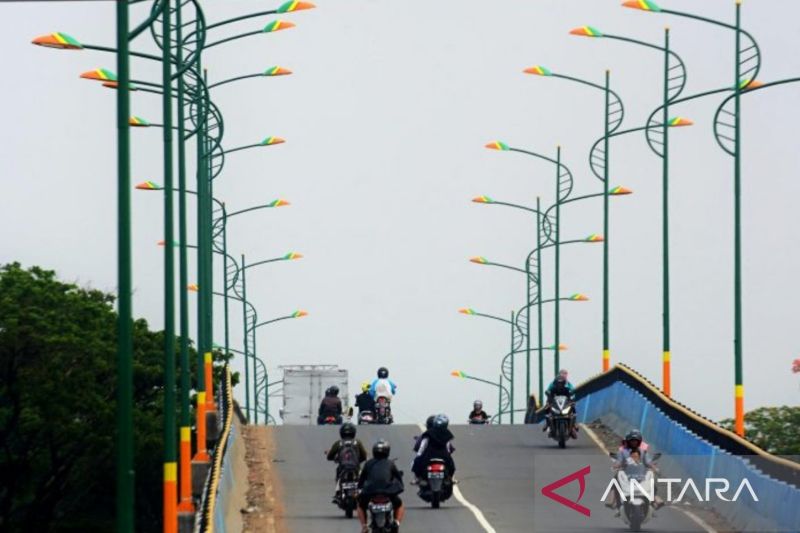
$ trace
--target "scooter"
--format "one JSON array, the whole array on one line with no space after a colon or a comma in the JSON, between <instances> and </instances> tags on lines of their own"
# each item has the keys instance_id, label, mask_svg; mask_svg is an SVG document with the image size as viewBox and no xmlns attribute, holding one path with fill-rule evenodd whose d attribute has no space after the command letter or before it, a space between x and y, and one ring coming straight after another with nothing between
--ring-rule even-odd
<instances>
[{"instance_id":1,"label":"scooter","mask_svg":"<svg viewBox=\"0 0 800 533\"><path fill-rule=\"evenodd\" d=\"M394 526L394 510L390 499L385 496L375 496L370 501L368 505L368 521L371 533L397 533L399 529Z\"/></svg>"},{"instance_id":2,"label":"scooter","mask_svg":"<svg viewBox=\"0 0 800 533\"><path fill-rule=\"evenodd\" d=\"M632 532L640 532L643 524L649 521L653 516L655 497L655 475L652 469L642 464L628 465L618 470L616 474L617 483L622 491L621 498L620 516ZM653 460L657 460L661 456L660 452L653 455ZM616 459L617 455L612 452L610 456Z\"/></svg>"},{"instance_id":3,"label":"scooter","mask_svg":"<svg viewBox=\"0 0 800 533\"><path fill-rule=\"evenodd\" d=\"M358 417L358 425L372 424L376 423L375 416L372 411L360 411Z\"/></svg>"},{"instance_id":4,"label":"scooter","mask_svg":"<svg viewBox=\"0 0 800 533\"><path fill-rule=\"evenodd\" d=\"M341 472L338 482L338 490L336 496L336 502L339 508L345 511L346 518L352 518L357 505L357 501L359 492L358 485L358 479L359 471L352 469L348 469Z\"/></svg>"},{"instance_id":5,"label":"scooter","mask_svg":"<svg viewBox=\"0 0 800 533\"><path fill-rule=\"evenodd\" d=\"M420 486L418 494L420 498L429 503L433 509L438 509L441 503L451 497L453 492L453 481L451 476L447 475L445 462L442 459L432 458L427 467L427 474L425 479L420 480L419 485Z\"/></svg>"},{"instance_id":6,"label":"scooter","mask_svg":"<svg viewBox=\"0 0 800 533\"><path fill-rule=\"evenodd\" d=\"M376 403L376 423L381 424L393 424L393 417L391 411L390 403L389 399L383 396L378 396Z\"/></svg>"}]
</instances>

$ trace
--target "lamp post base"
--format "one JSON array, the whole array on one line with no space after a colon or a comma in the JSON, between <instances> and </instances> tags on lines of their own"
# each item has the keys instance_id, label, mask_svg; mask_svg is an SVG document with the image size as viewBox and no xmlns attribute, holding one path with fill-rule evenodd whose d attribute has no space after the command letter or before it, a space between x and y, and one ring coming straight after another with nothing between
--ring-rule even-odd
<instances>
[{"instance_id":1,"label":"lamp post base","mask_svg":"<svg viewBox=\"0 0 800 533\"><path fill-rule=\"evenodd\" d=\"M191 533L194 531L195 513L193 512L178 512L178 533Z\"/></svg>"},{"instance_id":2,"label":"lamp post base","mask_svg":"<svg viewBox=\"0 0 800 533\"><path fill-rule=\"evenodd\" d=\"M219 438L220 432L219 421L220 417L218 412L215 410L206 412L206 436L207 448L205 449L212 450Z\"/></svg>"},{"instance_id":3,"label":"lamp post base","mask_svg":"<svg viewBox=\"0 0 800 533\"><path fill-rule=\"evenodd\" d=\"M209 460L200 460L196 459L192 461L192 494L194 499L198 500L202 495L205 483L211 465Z\"/></svg>"}]
</instances>

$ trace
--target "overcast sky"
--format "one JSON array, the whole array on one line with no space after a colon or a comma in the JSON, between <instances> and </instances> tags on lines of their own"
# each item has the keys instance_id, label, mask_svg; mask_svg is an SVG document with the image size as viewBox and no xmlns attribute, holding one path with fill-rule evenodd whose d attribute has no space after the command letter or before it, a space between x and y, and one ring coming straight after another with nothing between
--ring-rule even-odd
<instances>
[{"instance_id":1,"label":"overcast sky","mask_svg":"<svg viewBox=\"0 0 800 533\"><path fill-rule=\"evenodd\" d=\"M473 254L520 266L535 241L534 220L522 211L470 203L476 194L527 205L553 202L552 168L536 159L482 148L490 139L553 154L558 143L576 179L575 194L597 193L601 185L589 172L586 153L602 132L602 93L563 81L523 75L521 70L534 64L601 83L606 67L626 107L625 127L640 126L660 101L662 57L656 52L611 41L568 36L571 27L589 24L605 32L661 43L664 25L670 25L673 47L686 61L690 79L685 94L733 85L733 32L684 19L619 8L620 0L525 1L317 0L318 9L286 16L298 25L294 30L249 38L207 51L204 61L212 81L280 65L294 70L293 77L251 80L219 88L213 95L226 117L225 146L231 148L277 134L288 144L230 155L214 194L234 210L281 197L293 202L290 207L245 215L229 222L229 250L255 261L299 250L306 259L261 267L248 273L249 295L264 320L304 307L310 316L261 329L258 352L276 377L279 364L336 363L350 371L352 389L385 364L400 387L394 406L399 421L420 421L433 411L446 411L460 422L476 397L496 411L496 390L449 377L454 368L496 380L509 333L500 323L456 313L463 306L503 316L524 304L524 276L467 262ZM115 68L114 57L96 52L62 52L30 46L32 37L59 30L87 43L114 45L113 3L0 4L5 81L0 87L3 117L0 259L55 269L62 278L109 291L116 290L114 92L78 78L80 72L99 67ZM718 97L674 109L696 123L672 133L673 396L712 419L733 415L732 159L716 146L711 126ZM797 403L800 384L789 368L800 350L797 339L800 257L797 241L799 87L788 85L743 97L744 335L746 408ZM624 362L660 384L661 351L660 163L640 135L612 142L611 182L634 189L634 196L612 199L611 296L612 362ZM574 245L563 249L562 291L588 293L591 302L562 305L562 341L570 346L561 359L576 383L598 373L601 365L602 245ZM160 193L135 192L133 201L135 314L162 328L162 206ZM763 82L799 75L800 5L790 0L745 1L742 24L757 38L763 52ZM161 181L161 130L133 130L133 181ZM564 207L563 237L572 239L603 231L600 201ZM734 0L664 0L663 6L733 22ZM234 2L205 2L209 21L265 9L273 2L241 0ZM153 95L133 93L133 113L160 123L160 101ZM158 66L134 61L133 78L158 80ZM234 346L240 347L241 318L237 307L231 315ZM552 254L545 259L546 298L552 296ZM238 24L236 32L257 29L272 18ZM222 342L221 301L216 300L217 342ZM135 49L153 50L146 34L135 43ZM136 6L132 18L141 19L148 8ZM524 392L523 372L519 372L518 391Z\"/></svg>"}]
</instances>

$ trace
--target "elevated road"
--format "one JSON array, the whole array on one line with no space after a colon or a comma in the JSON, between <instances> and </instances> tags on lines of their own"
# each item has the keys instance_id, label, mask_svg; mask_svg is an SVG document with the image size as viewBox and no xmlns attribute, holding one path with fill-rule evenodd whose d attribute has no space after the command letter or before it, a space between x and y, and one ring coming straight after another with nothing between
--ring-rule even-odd
<instances>
[{"instance_id":1,"label":"elevated road","mask_svg":"<svg viewBox=\"0 0 800 533\"><path fill-rule=\"evenodd\" d=\"M413 437L421 432L417 426L361 426L358 435L368 449L380 437L388 439L399 467L406 472L406 491L402 497L408 508L402 531L406 533L484 533L491 531L506 533L599 531L625 531L625 524L600 502L610 477L610 460L590 438L583 434L562 451L535 426L454 426L458 487L465 501L475 507L488 524L482 525L475 513L455 498L449 499L440 510L432 510L416 496L416 488L410 485ZM283 485L285 521L289 533L350 533L359 531L357 520L348 520L338 508L330 503L334 485L334 465L326 461L323 453L338 437L338 427L304 427L283 426L275 428L277 470ZM586 467L590 468L585 492L579 503L589 509L589 517L541 495L541 488ZM705 531L702 527L679 510L667 507L661 510L656 518L644 526L644 531L663 532ZM579 492L577 480L555 491L574 502Z\"/></svg>"}]
</instances>

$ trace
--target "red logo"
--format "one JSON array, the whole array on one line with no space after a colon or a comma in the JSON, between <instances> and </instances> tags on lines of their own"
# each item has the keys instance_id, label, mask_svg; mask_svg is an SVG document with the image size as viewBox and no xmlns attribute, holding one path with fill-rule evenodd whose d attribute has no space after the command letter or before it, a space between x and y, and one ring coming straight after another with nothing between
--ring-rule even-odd
<instances>
[{"instance_id":1,"label":"red logo","mask_svg":"<svg viewBox=\"0 0 800 533\"><path fill-rule=\"evenodd\" d=\"M579 504L579 503L584 494L586 486L586 476L590 475L591 467L587 466L546 486L541 489L541 494L565 506L586 516L591 516L591 510ZM555 493L556 490L576 480L579 482L579 493L575 502Z\"/></svg>"}]
</instances>

